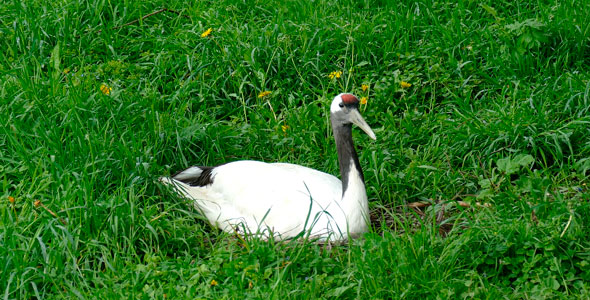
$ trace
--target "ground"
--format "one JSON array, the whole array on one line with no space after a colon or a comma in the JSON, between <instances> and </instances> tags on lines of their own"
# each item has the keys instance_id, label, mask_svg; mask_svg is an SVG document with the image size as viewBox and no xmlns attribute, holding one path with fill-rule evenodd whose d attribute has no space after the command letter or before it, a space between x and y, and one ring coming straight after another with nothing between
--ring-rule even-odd
<instances>
[{"instance_id":1,"label":"ground","mask_svg":"<svg viewBox=\"0 0 590 300\"><path fill-rule=\"evenodd\" d=\"M590 179L590 2L582 1L235 1L42 1L7 1L0 6L0 289L4 299L121 298L160 299L324 298L395 299L497 299L590 298ZM223 233L207 224L187 199L181 199L157 182L157 178L192 165L213 165L241 159L296 163L338 175L338 164L328 119L330 99L340 92L353 92L362 100L361 112L378 137L373 142L355 128L355 140L364 170L373 221L370 233L342 245L322 245L302 240L287 242L264 241Z\"/></svg>"}]
</instances>

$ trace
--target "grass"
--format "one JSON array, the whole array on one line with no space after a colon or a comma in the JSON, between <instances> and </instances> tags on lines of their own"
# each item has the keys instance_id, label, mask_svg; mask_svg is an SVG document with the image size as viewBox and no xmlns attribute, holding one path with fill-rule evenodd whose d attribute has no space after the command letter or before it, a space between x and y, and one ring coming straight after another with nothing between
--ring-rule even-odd
<instances>
[{"instance_id":1,"label":"grass","mask_svg":"<svg viewBox=\"0 0 590 300\"><path fill-rule=\"evenodd\" d=\"M495 299L590 298L590 194L588 185L590 172L590 5L582 1L458 1L203 1L124 1L9 1L0 6L0 289L3 299L62 298L268 298ZM378 136L376 143L355 132L374 217L371 233L345 245L329 247L304 241L268 242L225 234L208 225L189 203L157 184L158 177L194 164L211 165L242 159L293 162L338 175L338 166L328 120L328 105L333 95L347 90L369 99L362 112ZM342 77L330 79L328 74L341 70ZM141 18L164 7L169 10ZM210 27L210 36L200 37ZM264 90L272 94L258 98Z\"/></svg>"}]
</instances>

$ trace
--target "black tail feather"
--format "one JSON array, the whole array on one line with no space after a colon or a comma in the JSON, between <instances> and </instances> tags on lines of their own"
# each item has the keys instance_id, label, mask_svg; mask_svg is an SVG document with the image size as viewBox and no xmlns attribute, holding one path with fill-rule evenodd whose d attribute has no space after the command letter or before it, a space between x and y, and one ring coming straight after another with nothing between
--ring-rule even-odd
<instances>
[{"instance_id":1,"label":"black tail feather","mask_svg":"<svg viewBox=\"0 0 590 300\"><path fill-rule=\"evenodd\" d=\"M179 181L192 186L204 186L209 185L213 183L212 170L216 167L198 166L194 166L188 169L175 173L172 178ZM196 168L200 169L200 173L199 170L194 169Z\"/></svg>"}]
</instances>

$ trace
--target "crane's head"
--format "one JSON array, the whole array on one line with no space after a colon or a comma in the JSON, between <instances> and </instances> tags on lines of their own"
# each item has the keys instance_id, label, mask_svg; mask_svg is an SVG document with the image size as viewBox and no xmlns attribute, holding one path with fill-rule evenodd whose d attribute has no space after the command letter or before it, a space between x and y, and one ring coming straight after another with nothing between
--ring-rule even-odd
<instances>
[{"instance_id":1,"label":"crane's head","mask_svg":"<svg viewBox=\"0 0 590 300\"><path fill-rule=\"evenodd\" d=\"M351 124L355 124L359 127L374 140L376 140L376 136L370 127L362 117L359 110L359 99L355 95L348 93L343 93L336 96L332 102L330 109L331 112L332 126L342 126Z\"/></svg>"}]
</instances>

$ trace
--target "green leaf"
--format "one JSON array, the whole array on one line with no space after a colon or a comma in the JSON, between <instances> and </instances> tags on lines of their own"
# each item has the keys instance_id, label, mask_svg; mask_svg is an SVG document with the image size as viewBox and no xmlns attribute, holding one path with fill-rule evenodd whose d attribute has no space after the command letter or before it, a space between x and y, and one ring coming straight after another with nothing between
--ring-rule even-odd
<instances>
[{"instance_id":1,"label":"green leaf","mask_svg":"<svg viewBox=\"0 0 590 300\"><path fill-rule=\"evenodd\" d=\"M518 166L514 165L511 161L509 157L504 158L500 159L497 162L497 168L508 175L512 174L518 171Z\"/></svg>"},{"instance_id":2,"label":"green leaf","mask_svg":"<svg viewBox=\"0 0 590 300\"><path fill-rule=\"evenodd\" d=\"M513 163L519 166L525 167L530 165L530 164L534 162L534 160L533 156L526 154L528 155L522 154L518 154L520 155L516 155L513 160Z\"/></svg>"},{"instance_id":3,"label":"green leaf","mask_svg":"<svg viewBox=\"0 0 590 300\"><path fill-rule=\"evenodd\" d=\"M555 290L559 289L560 285L558 281L555 278L551 277L547 277L545 280L545 284L550 287L554 290Z\"/></svg>"},{"instance_id":4,"label":"green leaf","mask_svg":"<svg viewBox=\"0 0 590 300\"><path fill-rule=\"evenodd\" d=\"M356 67L362 67L369 64L369 62L367 61L360 61L362 62L358 63Z\"/></svg>"},{"instance_id":5,"label":"green leaf","mask_svg":"<svg viewBox=\"0 0 590 300\"><path fill-rule=\"evenodd\" d=\"M480 6L495 18L497 18L497 11L492 7L482 3Z\"/></svg>"},{"instance_id":6,"label":"green leaf","mask_svg":"<svg viewBox=\"0 0 590 300\"><path fill-rule=\"evenodd\" d=\"M59 43L57 43L54 47L51 53L50 60L51 66L52 66L54 70L54 74L53 74L55 78L59 77L60 73L61 73L60 64L60 50Z\"/></svg>"},{"instance_id":7,"label":"green leaf","mask_svg":"<svg viewBox=\"0 0 590 300\"><path fill-rule=\"evenodd\" d=\"M515 32L518 34L520 34L522 30L523 26L523 23L517 22L514 23L506 25L505 26L506 29L511 32Z\"/></svg>"},{"instance_id":8,"label":"green leaf","mask_svg":"<svg viewBox=\"0 0 590 300\"><path fill-rule=\"evenodd\" d=\"M491 187L491 180L489 179L483 179L478 182L478 183L482 188L487 189Z\"/></svg>"},{"instance_id":9,"label":"green leaf","mask_svg":"<svg viewBox=\"0 0 590 300\"><path fill-rule=\"evenodd\" d=\"M577 171L581 173L586 173L589 169L590 171L590 158L583 158L578 160L577 160L574 165Z\"/></svg>"},{"instance_id":10,"label":"green leaf","mask_svg":"<svg viewBox=\"0 0 590 300\"><path fill-rule=\"evenodd\" d=\"M488 198L492 197L494 194L493 190L491 189L483 189L481 190L480 190L476 197L477 199Z\"/></svg>"},{"instance_id":11,"label":"green leaf","mask_svg":"<svg viewBox=\"0 0 590 300\"><path fill-rule=\"evenodd\" d=\"M427 165L421 165L416 167L418 168L432 170L436 171L439 170L435 167Z\"/></svg>"},{"instance_id":12,"label":"green leaf","mask_svg":"<svg viewBox=\"0 0 590 300\"><path fill-rule=\"evenodd\" d=\"M507 157L497 160L497 166L498 170L503 171L507 176L513 174L519 171L521 167L525 167L529 165L534 162L534 158L530 155L520 154L513 158Z\"/></svg>"},{"instance_id":13,"label":"green leaf","mask_svg":"<svg viewBox=\"0 0 590 300\"><path fill-rule=\"evenodd\" d=\"M355 284L349 284L349 285L338 287L330 291L325 295L328 297L339 297L344 293L351 288L355 286Z\"/></svg>"}]
</instances>

